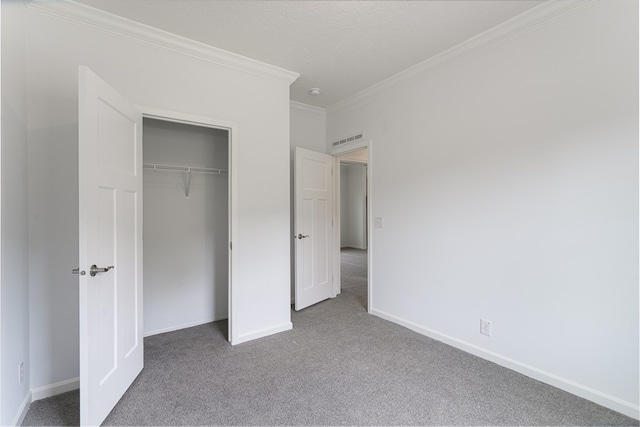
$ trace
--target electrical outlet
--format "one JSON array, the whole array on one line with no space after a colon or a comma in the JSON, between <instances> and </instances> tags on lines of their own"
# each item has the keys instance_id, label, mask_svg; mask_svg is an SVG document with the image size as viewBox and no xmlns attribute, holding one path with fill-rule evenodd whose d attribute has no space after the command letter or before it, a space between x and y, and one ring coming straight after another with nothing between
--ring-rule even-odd
<instances>
[{"instance_id":1,"label":"electrical outlet","mask_svg":"<svg viewBox=\"0 0 640 427\"><path fill-rule=\"evenodd\" d=\"M21 386L24 381L24 363L22 362L20 362L18 366L19 380L19 386Z\"/></svg>"},{"instance_id":2,"label":"electrical outlet","mask_svg":"<svg viewBox=\"0 0 640 427\"><path fill-rule=\"evenodd\" d=\"M480 333L489 336L491 336L491 321L489 320L484 319L480 319Z\"/></svg>"},{"instance_id":3,"label":"electrical outlet","mask_svg":"<svg viewBox=\"0 0 640 427\"><path fill-rule=\"evenodd\" d=\"M383 228L384 226L384 222L382 217L375 217L375 228Z\"/></svg>"}]
</instances>

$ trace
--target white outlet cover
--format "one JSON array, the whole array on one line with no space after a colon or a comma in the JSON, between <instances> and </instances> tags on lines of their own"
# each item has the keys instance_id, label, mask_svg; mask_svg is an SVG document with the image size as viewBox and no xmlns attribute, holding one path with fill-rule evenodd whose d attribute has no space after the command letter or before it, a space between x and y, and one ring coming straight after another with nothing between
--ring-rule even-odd
<instances>
[{"instance_id":1,"label":"white outlet cover","mask_svg":"<svg viewBox=\"0 0 640 427\"><path fill-rule=\"evenodd\" d=\"M383 228L384 226L383 218L381 217L375 217L375 228Z\"/></svg>"},{"instance_id":2,"label":"white outlet cover","mask_svg":"<svg viewBox=\"0 0 640 427\"><path fill-rule=\"evenodd\" d=\"M491 321L489 320L484 319L480 319L480 333L489 336L491 336Z\"/></svg>"}]
</instances>

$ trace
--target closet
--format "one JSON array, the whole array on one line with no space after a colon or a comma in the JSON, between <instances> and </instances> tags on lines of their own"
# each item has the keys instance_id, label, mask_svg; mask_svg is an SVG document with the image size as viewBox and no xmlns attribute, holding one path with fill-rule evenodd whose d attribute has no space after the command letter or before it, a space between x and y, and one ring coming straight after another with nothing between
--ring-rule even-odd
<instances>
[{"instance_id":1,"label":"closet","mask_svg":"<svg viewBox=\"0 0 640 427\"><path fill-rule=\"evenodd\" d=\"M228 165L229 135L227 130L146 118L143 125L143 159L144 169L143 215L144 335L147 336L228 318L228 264L229 184Z\"/></svg>"}]
</instances>

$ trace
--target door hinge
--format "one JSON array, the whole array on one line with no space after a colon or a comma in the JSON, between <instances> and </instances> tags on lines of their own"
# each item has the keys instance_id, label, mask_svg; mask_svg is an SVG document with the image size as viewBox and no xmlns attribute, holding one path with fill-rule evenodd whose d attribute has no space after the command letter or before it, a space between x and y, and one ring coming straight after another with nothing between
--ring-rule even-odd
<instances>
[{"instance_id":1,"label":"door hinge","mask_svg":"<svg viewBox=\"0 0 640 427\"><path fill-rule=\"evenodd\" d=\"M230 250L232 250L232 243L230 240Z\"/></svg>"}]
</instances>

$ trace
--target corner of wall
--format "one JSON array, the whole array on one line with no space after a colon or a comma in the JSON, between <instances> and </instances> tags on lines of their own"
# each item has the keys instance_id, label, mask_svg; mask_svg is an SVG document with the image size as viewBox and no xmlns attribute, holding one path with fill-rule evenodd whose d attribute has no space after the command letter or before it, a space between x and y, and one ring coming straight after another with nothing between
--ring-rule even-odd
<instances>
[{"instance_id":1,"label":"corner of wall","mask_svg":"<svg viewBox=\"0 0 640 427\"><path fill-rule=\"evenodd\" d=\"M0 151L2 188L0 205L1 211L1 250L0 263L2 267L0 278L1 310L0 362L1 424L14 423L21 420L30 402L29 319L28 218L27 177L27 105L26 50L26 9L23 1L4 2L0 5L2 73L2 122ZM21 363L24 367L22 381L18 377L16 369Z\"/></svg>"}]
</instances>

